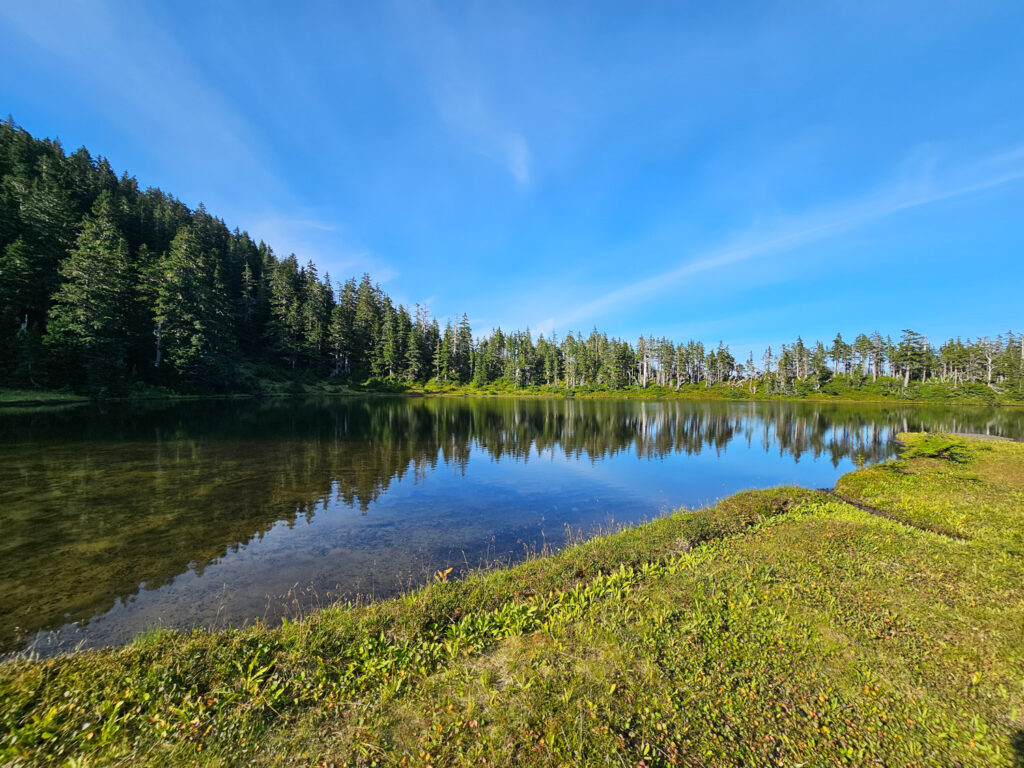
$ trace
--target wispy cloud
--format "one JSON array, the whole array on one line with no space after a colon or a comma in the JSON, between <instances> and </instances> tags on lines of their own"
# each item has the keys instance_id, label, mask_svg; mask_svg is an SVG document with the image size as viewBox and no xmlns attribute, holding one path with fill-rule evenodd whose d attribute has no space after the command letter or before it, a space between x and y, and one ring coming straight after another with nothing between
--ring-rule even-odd
<instances>
[{"instance_id":1,"label":"wispy cloud","mask_svg":"<svg viewBox=\"0 0 1024 768\"><path fill-rule=\"evenodd\" d=\"M505 169L520 188L529 186L532 174L532 155L529 143L522 129L502 111L501 102L483 80L481 63L474 60L443 14L429 3L398 7L406 23L409 35L419 53L421 72L437 113L447 128L466 149Z\"/></svg>"},{"instance_id":2,"label":"wispy cloud","mask_svg":"<svg viewBox=\"0 0 1024 768\"><path fill-rule=\"evenodd\" d=\"M343 279L368 271L376 282L384 284L400 276L398 270L383 262L370 250L352 245L346 238L346 234L338 225L312 218L292 218L271 216L262 218L256 217L246 226L251 236L270 245L279 258L294 253L302 264L311 260L320 270L330 272L334 280Z\"/></svg>"},{"instance_id":3,"label":"wispy cloud","mask_svg":"<svg viewBox=\"0 0 1024 768\"><path fill-rule=\"evenodd\" d=\"M929 158L925 173L913 179L903 178L889 188L825 212L802 215L783 222L771 232L739 237L722 247L697 254L674 268L628 284L538 323L539 328L567 328L578 322L595 320L611 309L640 301L667 291L686 279L700 274L726 270L737 264L820 240L900 212L972 194L1024 179L1024 147L1012 149L946 175L943 183L934 183L934 164Z\"/></svg>"},{"instance_id":4,"label":"wispy cloud","mask_svg":"<svg viewBox=\"0 0 1024 768\"><path fill-rule=\"evenodd\" d=\"M177 166L191 174L204 171L216 161L231 168L232 179L243 173L249 185L283 192L286 186L266 165L266 141L233 105L230 98L199 67L184 46L165 28L158 8L143 4L124 5L103 0L69 3L37 0L0 5L0 19L55 61L64 63L82 90L95 94L93 100L112 125L147 137L151 146L172 146L178 149ZM144 179L144 183L166 184L167 179Z\"/></svg>"},{"instance_id":5,"label":"wispy cloud","mask_svg":"<svg viewBox=\"0 0 1024 768\"><path fill-rule=\"evenodd\" d=\"M292 232L306 230L312 230L326 232L332 232L337 230L337 226L331 223L313 219L286 218L280 217L264 218L258 222L262 229L272 229L276 231L283 231Z\"/></svg>"},{"instance_id":6,"label":"wispy cloud","mask_svg":"<svg viewBox=\"0 0 1024 768\"><path fill-rule=\"evenodd\" d=\"M464 145L476 154L506 169L518 186L525 187L529 185L531 174L531 154L529 145L524 135L515 129L504 126L485 105L479 89L467 82L447 82L435 97L435 107L447 126ZM452 75L458 79L462 75Z\"/></svg>"},{"instance_id":7,"label":"wispy cloud","mask_svg":"<svg viewBox=\"0 0 1024 768\"><path fill-rule=\"evenodd\" d=\"M515 134L508 139L507 146L507 168L521 187L528 185L530 180L530 164L531 160L530 151L525 139L521 134Z\"/></svg>"}]
</instances>

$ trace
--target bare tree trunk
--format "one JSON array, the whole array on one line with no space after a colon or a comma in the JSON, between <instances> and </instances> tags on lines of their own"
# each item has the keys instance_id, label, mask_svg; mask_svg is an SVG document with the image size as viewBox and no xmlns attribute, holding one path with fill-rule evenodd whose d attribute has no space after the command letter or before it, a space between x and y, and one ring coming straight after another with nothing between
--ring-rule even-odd
<instances>
[{"instance_id":1,"label":"bare tree trunk","mask_svg":"<svg viewBox=\"0 0 1024 768\"><path fill-rule=\"evenodd\" d=\"M162 327L163 321L158 321L155 331L156 343L155 368L159 368L162 360Z\"/></svg>"}]
</instances>

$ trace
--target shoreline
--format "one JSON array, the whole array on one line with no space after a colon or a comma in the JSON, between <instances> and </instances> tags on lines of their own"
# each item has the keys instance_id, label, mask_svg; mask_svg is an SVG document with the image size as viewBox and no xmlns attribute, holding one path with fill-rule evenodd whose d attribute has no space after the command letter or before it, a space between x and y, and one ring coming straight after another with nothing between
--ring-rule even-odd
<instances>
[{"instance_id":1,"label":"shoreline","mask_svg":"<svg viewBox=\"0 0 1024 768\"><path fill-rule=\"evenodd\" d=\"M744 489L701 506L689 507L681 506L656 512L638 522L617 524L611 532L599 532L589 537L575 538L564 545L529 554L525 559L497 560L493 563L482 567L472 567L460 574L444 580L454 583L467 578L477 578L496 571L510 570L534 560L557 557L566 550L585 545L590 540L612 537L681 514L688 514L730 503L734 498L749 494L767 493L781 488L794 489L801 492L820 493L835 497L848 504L858 505L848 499L838 497L835 491L842 476L830 487L790 486L770 486ZM260 619L242 624L233 629L195 625L191 627L157 626L142 631L120 643L108 645L83 645L70 649L40 654L33 648L27 647L19 651L0 652L0 666L6 663L21 661L35 661L72 656L82 653L116 651L131 647L148 634L157 633L218 635L226 632L243 631L260 625L273 630L282 626L282 622ZM328 610L335 607L365 607L406 598L430 587L433 582L427 580L383 597L375 597L369 594L355 593L327 606ZM950 433L956 437L983 440L987 439L1014 442L1010 438L966 433ZM310 619L321 607L290 621L302 621ZM43 634L50 634L64 630L59 629L39 630ZM897 439L896 444L902 449L907 446ZM877 509L872 514L880 514Z\"/></svg>"},{"instance_id":2,"label":"shoreline","mask_svg":"<svg viewBox=\"0 0 1024 768\"><path fill-rule=\"evenodd\" d=\"M795 395L745 396L727 396L714 392L648 392L636 390L572 392L540 391L501 391L461 387L446 389L409 389L400 391L367 389L311 390L299 392L239 393L215 394L179 394L175 393L95 398L84 395L46 390L24 391L24 396L11 396L0 389L0 413L5 408L19 408L77 406L92 404L129 405L139 403L169 403L207 401L254 400L319 397L330 398L374 397L426 397L504 399L598 400L630 400L650 402L690 401L703 402L780 402L865 405L916 405L963 406L993 408L1024 408L1024 401L1006 399L987 402L977 399L940 399L933 400L890 398L858 398L843 396L818 396L804 397Z\"/></svg>"},{"instance_id":3,"label":"shoreline","mask_svg":"<svg viewBox=\"0 0 1024 768\"><path fill-rule=\"evenodd\" d=\"M867 762L914 763L914 755L929 755L929 764L1011 765L1024 701L1024 650L1019 646L1019 606L1024 600L1020 495L1024 485L1024 444L903 432L901 458L842 475L832 493L790 487L737 493L708 508L681 511L519 563L450 581L443 575L410 593L367 605L332 605L281 626L254 625L214 633L155 631L125 647L0 663L0 760L49 763L75 756L105 764L134 756L144 762L303 764L330 754L341 763L432 765L565 763L605 754L635 765L644 755L677 754L679 763L767 765L842 757L855 748Z\"/></svg>"}]
</instances>

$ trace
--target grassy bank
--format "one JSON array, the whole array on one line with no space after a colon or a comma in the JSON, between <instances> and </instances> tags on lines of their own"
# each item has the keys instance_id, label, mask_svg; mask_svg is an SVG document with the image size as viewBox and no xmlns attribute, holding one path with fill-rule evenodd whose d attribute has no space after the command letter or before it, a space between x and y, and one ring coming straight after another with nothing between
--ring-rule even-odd
<instances>
[{"instance_id":1,"label":"grassy bank","mask_svg":"<svg viewBox=\"0 0 1024 768\"><path fill-rule=\"evenodd\" d=\"M172 403L202 400L223 400L324 395L339 396L349 396L374 393L373 390L351 388L344 385L334 386L324 385L320 386L288 386L272 387L253 393L192 394L154 387L142 387L129 394L114 396L100 396L94 397L61 391L41 390L0 389L0 407L80 405L92 402L111 403L122 403L163 402Z\"/></svg>"},{"instance_id":2,"label":"grassy bank","mask_svg":"<svg viewBox=\"0 0 1024 768\"><path fill-rule=\"evenodd\" d=\"M808 381L796 382L785 392L727 384L705 385L685 385L679 388L655 385L612 389L595 386L567 390L562 387L541 385L517 387L501 380L485 385L447 383L434 380L416 384L374 378L364 382L318 379L307 372L291 376L278 372L275 377L252 377L250 391L218 397L266 397L308 395L436 395L458 397L527 397L662 400L748 400L872 403L1008 406L1024 406L1024 393L1013 390L997 391L983 384L967 383L956 387L939 382L912 382L907 388L897 379L881 378L873 382L867 379L852 381L842 376L816 388ZM36 404L87 401L87 397L64 392L0 389L0 405ZM183 394L159 387L139 386L133 391L116 397L104 396L105 400L188 400L203 396Z\"/></svg>"},{"instance_id":3,"label":"grassy bank","mask_svg":"<svg viewBox=\"0 0 1024 768\"><path fill-rule=\"evenodd\" d=\"M9 405L58 405L88 402L88 397L67 392L46 390L0 388L0 406Z\"/></svg>"},{"instance_id":4,"label":"grassy bank","mask_svg":"<svg viewBox=\"0 0 1024 768\"><path fill-rule=\"evenodd\" d=\"M1024 744L1024 444L908 435L905 459L845 475L833 494L793 489L746 492L701 511L681 513L511 568L438 583L402 598L362 607L326 609L301 622L215 634L151 634L124 649L0 665L0 760L12 764L95 765L148 763L434 765L1021 765Z\"/></svg>"},{"instance_id":5,"label":"grassy bank","mask_svg":"<svg viewBox=\"0 0 1024 768\"><path fill-rule=\"evenodd\" d=\"M851 382L842 377L816 389L808 382L797 382L785 393L762 388L751 391L748 387L728 384L704 385L685 385L679 388L655 385L610 389L597 386L577 388L573 390L543 385L517 388L500 381L482 386L432 382L424 384L406 385L398 383L368 382L363 389L414 394L436 394L454 396L568 397L575 398L667 400L744 400L848 402L912 404L916 403L976 405L1024 405L1024 395L1013 391L998 392L983 384L963 384L957 387L937 382L922 384L913 381L906 389L895 379L881 378L877 381Z\"/></svg>"}]
</instances>

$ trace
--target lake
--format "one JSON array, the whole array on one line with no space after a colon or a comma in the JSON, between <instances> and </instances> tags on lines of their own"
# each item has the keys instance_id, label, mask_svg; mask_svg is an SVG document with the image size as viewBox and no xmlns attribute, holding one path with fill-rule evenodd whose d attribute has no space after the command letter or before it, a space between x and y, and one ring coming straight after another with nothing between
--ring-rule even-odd
<instances>
[{"instance_id":1,"label":"lake","mask_svg":"<svg viewBox=\"0 0 1024 768\"><path fill-rule=\"evenodd\" d=\"M893 435L901 431L958 431L1024 438L1024 410L1019 409L770 402L411 398L377 398L198 401L179 404L0 410L0 651L49 653L125 642L153 626L215 628L298 615L339 599L384 597L428 580L435 571L510 562L578 536L648 519L675 508L700 506L743 489L791 484L826 488L861 462L877 462L894 455Z\"/></svg>"}]
</instances>

